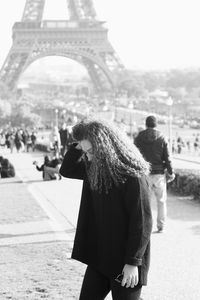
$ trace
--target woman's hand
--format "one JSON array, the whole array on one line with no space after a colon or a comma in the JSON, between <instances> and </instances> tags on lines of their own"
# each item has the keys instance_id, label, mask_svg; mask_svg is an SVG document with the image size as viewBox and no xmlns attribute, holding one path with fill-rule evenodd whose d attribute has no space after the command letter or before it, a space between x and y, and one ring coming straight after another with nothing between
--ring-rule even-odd
<instances>
[{"instance_id":1,"label":"woman's hand","mask_svg":"<svg viewBox=\"0 0 200 300\"><path fill-rule=\"evenodd\" d=\"M123 278L121 284L122 286L126 286L127 289L129 287L134 288L138 283L139 278L138 271L138 267L136 266L126 264L123 269L122 274L123 272Z\"/></svg>"}]
</instances>

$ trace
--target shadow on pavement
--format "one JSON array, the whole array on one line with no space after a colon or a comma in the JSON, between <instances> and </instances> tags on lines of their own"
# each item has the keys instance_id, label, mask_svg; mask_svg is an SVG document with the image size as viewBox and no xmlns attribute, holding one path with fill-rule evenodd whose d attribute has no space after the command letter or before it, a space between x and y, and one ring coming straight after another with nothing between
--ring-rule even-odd
<instances>
[{"instance_id":1,"label":"shadow on pavement","mask_svg":"<svg viewBox=\"0 0 200 300\"><path fill-rule=\"evenodd\" d=\"M0 184L4 184L17 183L23 183L22 180L18 179L20 178L15 177L13 178L0 178Z\"/></svg>"},{"instance_id":2,"label":"shadow on pavement","mask_svg":"<svg viewBox=\"0 0 200 300\"><path fill-rule=\"evenodd\" d=\"M11 234L0 234L0 239L3 238L9 238L15 236Z\"/></svg>"},{"instance_id":3,"label":"shadow on pavement","mask_svg":"<svg viewBox=\"0 0 200 300\"><path fill-rule=\"evenodd\" d=\"M39 179L32 180L28 180L24 182L23 181L19 179L13 180L9 180L9 181L7 180L3 181L5 180L1 178L0 181L0 185L14 184L19 183L24 183L22 184L27 183L33 183L42 182L46 182L47 181L43 181L42 179L37 180Z\"/></svg>"},{"instance_id":4,"label":"shadow on pavement","mask_svg":"<svg viewBox=\"0 0 200 300\"><path fill-rule=\"evenodd\" d=\"M31 183L44 182L48 182L43 180L44 179L34 179L36 180L32 179L34 180L28 180L24 183Z\"/></svg>"}]
</instances>

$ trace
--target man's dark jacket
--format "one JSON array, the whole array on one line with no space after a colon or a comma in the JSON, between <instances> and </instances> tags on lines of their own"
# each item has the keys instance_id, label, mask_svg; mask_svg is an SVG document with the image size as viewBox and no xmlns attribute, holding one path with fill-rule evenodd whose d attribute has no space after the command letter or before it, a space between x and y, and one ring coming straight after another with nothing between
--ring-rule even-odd
<instances>
[{"instance_id":1,"label":"man's dark jacket","mask_svg":"<svg viewBox=\"0 0 200 300\"><path fill-rule=\"evenodd\" d=\"M73 144L66 154L60 169L60 174L65 177L83 180L83 187L76 233L72 255L73 258L93 267L111 278L114 278L121 273L125 264L138 266L139 270L139 283L143 285L147 285L147 276L150 260L150 238L152 226L152 219L150 205L150 194L147 179L145 178L128 177L125 183L117 187L113 186L109 193L92 191L88 182L85 169L85 163L81 159L82 151L77 149Z\"/></svg>"},{"instance_id":2,"label":"man's dark jacket","mask_svg":"<svg viewBox=\"0 0 200 300\"><path fill-rule=\"evenodd\" d=\"M171 160L170 158L168 144L165 138L161 133L161 132L153 128L148 128L145 130L141 131L135 139L135 144L139 149L142 154L147 161L151 163L151 167L152 169L151 173L154 174L164 174L165 168L171 176L173 172Z\"/></svg>"},{"instance_id":3,"label":"man's dark jacket","mask_svg":"<svg viewBox=\"0 0 200 300\"><path fill-rule=\"evenodd\" d=\"M61 143L62 146L66 146L68 141L69 133L67 128L65 129L61 128L59 131Z\"/></svg>"}]
</instances>

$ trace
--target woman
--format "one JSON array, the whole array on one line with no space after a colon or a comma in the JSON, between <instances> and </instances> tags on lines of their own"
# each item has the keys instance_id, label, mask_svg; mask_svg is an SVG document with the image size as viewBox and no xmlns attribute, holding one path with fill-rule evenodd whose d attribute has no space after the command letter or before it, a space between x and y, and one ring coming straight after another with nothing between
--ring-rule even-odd
<instances>
[{"instance_id":1,"label":"woman","mask_svg":"<svg viewBox=\"0 0 200 300\"><path fill-rule=\"evenodd\" d=\"M147 284L147 275L149 267L150 253L150 239L152 224L149 196L149 191L146 176L149 172L149 164L145 161L137 148L127 138L116 131L116 129L102 121L92 120L85 120L73 127L73 136L76 141L65 155L60 171L61 175L65 177L84 180L78 221L72 256L71 257L88 265L83 282L79 300L103 300L111 289L113 300L138 300L141 293L142 286Z\"/></svg>"}]
</instances>

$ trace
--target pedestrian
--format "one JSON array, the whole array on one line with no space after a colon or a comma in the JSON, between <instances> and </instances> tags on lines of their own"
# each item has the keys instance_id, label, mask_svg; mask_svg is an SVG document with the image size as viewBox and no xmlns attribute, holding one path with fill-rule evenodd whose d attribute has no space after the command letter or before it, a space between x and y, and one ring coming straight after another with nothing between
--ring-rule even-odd
<instances>
[{"instance_id":1,"label":"pedestrian","mask_svg":"<svg viewBox=\"0 0 200 300\"><path fill-rule=\"evenodd\" d=\"M37 135L35 131L32 131L31 135L32 147L32 151L34 152L36 147Z\"/></svg>"},{"instance_id":2,"label":"pedestrian","mask_svg":"<svg viewBox=\"0 0 200 300\"><path fill-rule=\"evenodd\" d=\"M157 204L157 229L159 233L163 233L166 224L167 208L166 202L167 198L167 182L172 181L175 177L170 156L168 143L166 139L161 132L156 129L157 125L157 121L155 116L148 116L146 119L146 129L140 132L135 139L135 144L139 149L143 155L146 160L151 164L150 182L152 194L153 197L156 198Z\"/></svg>"},{"instance_id":3,"label":"pedestrian","mask_svg":"<svg viewBox=\"0 0 200 300\"><path fill-rule=\"evenodd\" d=\"M198 152L199 144L199 136L198 133L194 141L194 148L195 152Z\"/></svg>"},{"instance_id":4,"label":"pedestrian","mask_svg":"<svg viewBox=\"0 0 200 300\"><path fill-rule=\"evenodd\" d=\"M13 152L15 145L15 133L14 129L11 129L9 133L6 134L6 142L7 148L11 149L10 150L10 153L14 153Z\"/></svg>"},{"instance_id":5,"label":"pedestrian","mask_svg":"<svg viewBox=\"0 0 200 300\"><path fill-rule=\"evenodd\" d=\"M182 149L184 145L184 143L182 137L178 136L177 141L177 153L180 154L182 153Z\"/></svg>"},{"instance_id":6,"label":"pedestrian","mask_svg":"<svg viewBox=\"0 0 200 300\"><path fill-rule=\"evenodd\" d=\"M54 126L51 131L49 137L50 146L50 150L54 151L53 152L53 155L56 155L58 158L60 154L61 144L59 131L57 126Z\"/></svg>"},{"instance_id":7,"label":"pedestrian","mask_svg":"<svg viewBox=\"0 0 200 300\"><path fill-rule=\"evenodd\" d=\"M64 177L83 180L83 185L80 208L74 244L71 257L87 265L79 300L98 300L105 299L106 295L111 291L114 300L138 300L141 294L142 286L147 284L147 277L150 260L150 239L152 224L150 204L150 193L148 183L149 164L144 159L138 150L123 133L119 133L113 126L102 121L86 119L72 127L73 138L76 142L71 145L65 156L59 172Z\"/></svg>"},{"instance_id":8,"label":"pedestrian","mask_svg":"<svg viewBox=\"0 0 200 300\"><path fill-rule=\"evenodd\" d=\"M69 139L69 134L66 123L64 123L63 122L62 127L59 131L60 136L61 148L61 154L63 157L66 152L67 150L68 137Z\"/></svg>"},{"instance_id":9,"label":"pedestrian","mask_svg":"<svg viewBox=\"0 0 200 300\"><path fill-rule=\"evenodd\" d=\"M5 132L4 134L3 130L0 129L0 148L5 148L6 143Z\"/></svg>"},{"instance_id":10,"label":"pedestrian","mask_svg":"<svg viewBox=\"0 0 200 300\"><path fill-rule=\"evenodd\" d=\"M15 134L15 141L14 139L16 150L17 148L17 152L18 152L23 149L24 146L22 136L22 132L21 128L20 130L18 129Z\"/></svg>"}]
</instances>

